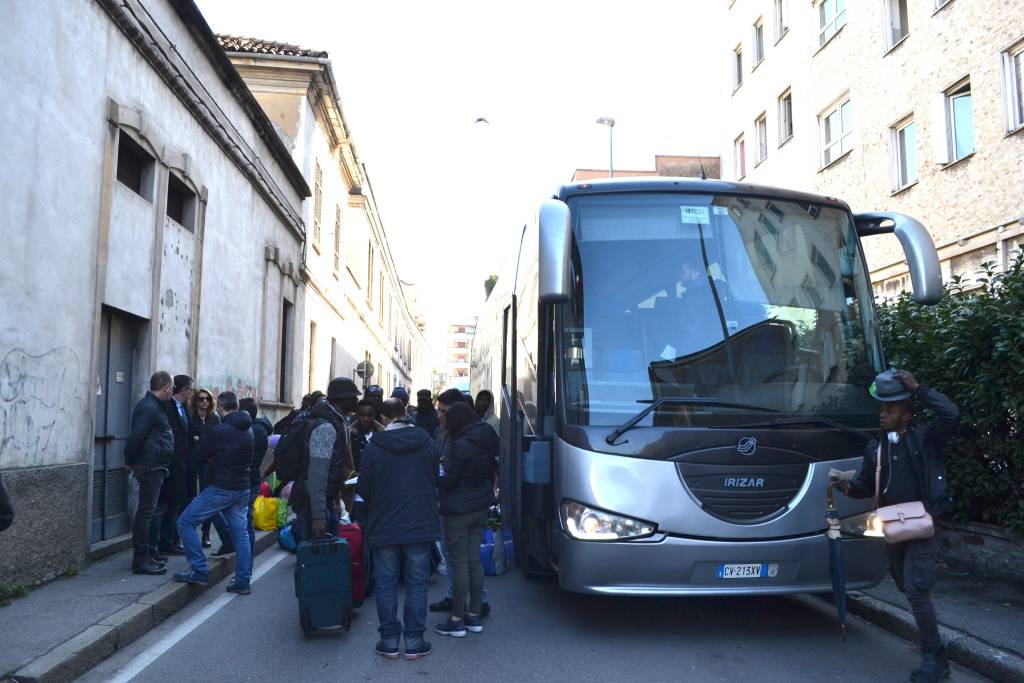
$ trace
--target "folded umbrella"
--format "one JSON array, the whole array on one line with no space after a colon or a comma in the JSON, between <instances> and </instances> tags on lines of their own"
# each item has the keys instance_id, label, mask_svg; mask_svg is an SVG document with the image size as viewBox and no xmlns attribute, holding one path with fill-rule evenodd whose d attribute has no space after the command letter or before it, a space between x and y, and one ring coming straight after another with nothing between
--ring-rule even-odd
<instances>
[{"instance_id":1,"label":"folded umbrella","mask_svg":"<svg viewBox=\"0 0 1024 683\"><path fill-rule=\"evenodd\" d=\"M828 505L827 521L828 525L827 538L828 536L829 567L834 599L843 640L846 641L846 632L847 600L845 580L845 568L839 517L833 503L833 489L837 481L829 481L827 495Z\"/></svg>"}]
</instances>

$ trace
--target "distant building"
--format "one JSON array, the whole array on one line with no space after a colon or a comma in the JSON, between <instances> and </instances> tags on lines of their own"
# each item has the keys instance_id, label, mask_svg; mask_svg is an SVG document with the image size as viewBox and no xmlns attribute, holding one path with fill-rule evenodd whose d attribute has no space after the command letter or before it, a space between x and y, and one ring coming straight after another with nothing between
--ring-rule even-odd
<instances>
[{"instance_id":1,"label":"distant building","mask_svg":"<svg viewBox=\"0 0 1024 683\"><path fill-rule=\"evenodd\" d=\"M1024 53L1024 4L990 0L888 0L881 2L734 0L728 10L721 51L732 90L723 111L725 178L811 191L844 199L856 211L896 211L914 216L928 227L937 245L945 278L974 275L984 260L1003 267L1022 244L1024 230L1024 102L1021 58ZM908 272L897 239L887 235L863 240L876 295L892 295L909 286Z\"/></svg>"},{"instance_id":2,"label":"distant building","mask_svg":"<svg viewBox=\"0 0 1024 683\"><path fill-rule=\"evenodd\" d=\"M613 169L613 177L669 176L674 177L695 177L720 178L720 158L716 156L655 155L655 168L651 170L633 170ZM576 169L570 182L577 182L608 177L608 169Z\"/></svg>"},{"instance_id":3,"label":"distant building","mask_svg":"<svg viewBox=\"0 0 1024 683\"><path fill-rule=\"evenodd\" d=\"M454 387L467 392L470 388L470 353L473 337L476 327L476 317L453 322L448 325L445 388Z\"/></svg>"},{"instance_id":4,"label":"distant building","mask_svg":"<svg viewBox=\"0 0 1024 683\"><path fill-rule=\"evenodd\" d=\"M273 124L313 192L303 209L307 230L300 274L306 286L305 316L301 339L303 391L324 390L332 377L347 376L362 382L355 372L359 362L368 361L375 371L365 384L380 384L388 395L395 386L428 388L431 377L430 357L421 319L415 310L415 291L399 277L368 176L356 150L352 133L345 119L328 53L256 38L221 35L217 39Z\"/></svg>"}]
</instances>

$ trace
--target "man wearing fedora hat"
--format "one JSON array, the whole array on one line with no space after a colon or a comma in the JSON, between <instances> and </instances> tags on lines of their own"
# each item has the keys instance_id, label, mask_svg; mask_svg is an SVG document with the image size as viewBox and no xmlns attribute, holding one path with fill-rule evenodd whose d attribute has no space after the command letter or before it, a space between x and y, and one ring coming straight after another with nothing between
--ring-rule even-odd
<instances>
[{"instance_id":1,"label":"man wearing fedora hat","mask_svg":"<svg viewBox=\"0 0 1024 683\"><path fill-rule=\"evenodd\" d=\"M335 502L339 497L347 498L346 503L351 505L351 491L345 491L344 484L355 472L349 443L348 426L348 414L355 409L360 393L352 379L338 376L330 381L325 399L318 401L309 411L304 435L308 456L305 473L293 485L290 501L300 521L304 538L319 537L329 530L337 531L338 511Z\"/></svg>"},{"instance_id":2,"label":"man wearing fedora hat","mask_svg":"<svg viewBox=\"0 0 1024 683\"><path fill-rule=\"evenodd\" d=\"M882 457L879 485L881 507L920 500L932 517L948 512L952 506L944 470L943 450L956 431L959 419L959 409L948 397L919 383L909 371L888 370L877 375L868 392L879 402L880 436L867 445L860 471L852 480L839 483L837 487L852 498L867 498L875 496L877 458ZM939 681L949 676L950 672L945 650L940 639L937 618L929 593L936 579L938 537L887 544L891 574L897 586L907 597L919 631L923 663L911 673L911 680L922 682ZM936 414L936 419L928 423L916 422L913 401L915 396Z\"/></svg>"}]
</instances>

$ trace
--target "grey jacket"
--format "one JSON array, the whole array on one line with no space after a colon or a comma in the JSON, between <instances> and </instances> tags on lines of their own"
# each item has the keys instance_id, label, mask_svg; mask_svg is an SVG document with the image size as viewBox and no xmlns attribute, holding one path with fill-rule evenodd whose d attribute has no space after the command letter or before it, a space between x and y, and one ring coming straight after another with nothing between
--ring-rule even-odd
<instances>
[{"instance_id":1,"label":"grey jacket","mask_svg":"<svg viewBox=\"0 0 1024 683\"><path fill-rule=\"evenodd\" d=\"M174 452L174 439L165 406L152 392L148 392L136 405L132 413L130 432L125 448L124 455L126 463L131 466L144 467L158 467L169 468Z\"/></svg>"}]
</instances>

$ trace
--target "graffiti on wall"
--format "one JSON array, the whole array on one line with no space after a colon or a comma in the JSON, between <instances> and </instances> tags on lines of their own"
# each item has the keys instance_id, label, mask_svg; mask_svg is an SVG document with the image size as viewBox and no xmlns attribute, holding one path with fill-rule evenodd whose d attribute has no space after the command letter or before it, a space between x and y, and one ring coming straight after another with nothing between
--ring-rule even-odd
<instances>
[{"instance_id":1,"label":"graffiti on wall","mask_svg":"<svg viewBox=\"0 0 1024 683\"><path fill-rule=\"evenodd\" d=\"M77 352L67 347L54 347L46 349L31 349L19 344L17 330L8 329L0 332L0 466L8 467L15 466L22 467L68 463L75 459L79 431L85 411L83 387L79 384L81 365Z\"/></svg>"},{"instance_id":2,"label":"graffiti on wall","mask_svg":"<svg viewBox=\"0 0 1024 683\"><path fill-rule=\"evenodd\" d=\"M255 383L240 377L233 373L226 373L218 377L200 375L199 385L211 392L215 396L222 391L231 391L237 394L239 398L248 397L258 398L258 388Z\"/></svg>"}]
</instances>

